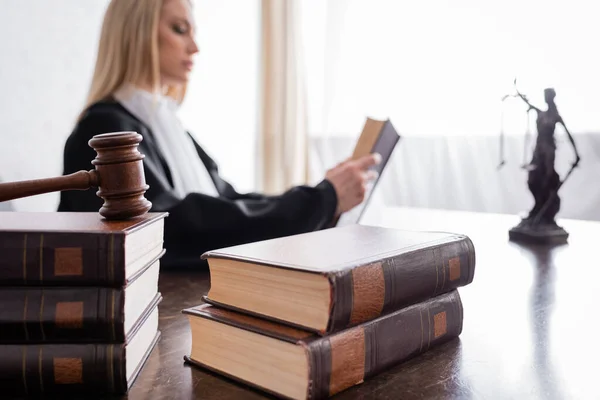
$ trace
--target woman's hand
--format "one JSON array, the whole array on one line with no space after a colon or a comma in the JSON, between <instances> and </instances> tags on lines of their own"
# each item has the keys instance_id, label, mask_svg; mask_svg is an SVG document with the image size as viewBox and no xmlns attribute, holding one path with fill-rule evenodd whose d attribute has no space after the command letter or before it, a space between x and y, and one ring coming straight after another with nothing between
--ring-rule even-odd
<instances>
[{"instance_id":1,"label":"woman's hand","mask_svg":"<svg viewBox=\"0 0 600 400\"><path fill-rule=\"evenodd\" d=\"M327 171L325 178L331 182L337 194L338 202L335 218L337 218L344 212L348 211L358 205L364 200L366 192L366 186L369 181L377 178L377 172L373 170L369 170L369 168L381 162L381 155L374 153L355 160L348 160L341 163Z\"/></svg>"}]
</instances>

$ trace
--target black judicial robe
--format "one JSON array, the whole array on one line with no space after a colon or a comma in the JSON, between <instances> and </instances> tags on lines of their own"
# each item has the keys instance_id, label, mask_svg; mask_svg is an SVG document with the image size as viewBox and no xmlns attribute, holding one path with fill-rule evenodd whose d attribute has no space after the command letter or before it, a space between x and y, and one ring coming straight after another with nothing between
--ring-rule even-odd
<instances>
[{"instance_id":1,"label":"black judicial robe","mask_svg":"<svg viewBox=\"0 0 600 400\"><path fill-rule=\"evenodd\" d=\"M306 186L294 187L279 195L269 196L256 193L239 193L227 182L219 176L218 166L194 140L198 155L208 170L220 196L214 197L192 192L181 200L173 194L170 172L149 128L115 100L110 99L93 105L85 113L68 138L64 147L63 174L93 169L91 162L96 156L96 152L87 143L95 134L123 131L134 131L144 136L138 150L145 155L143 163L146 182L150 187L144 196L152 203L152 211L165 211L170 213L165 222L164 245L167 251L161 262L162 267L170 268L177 267L193 268L206 266L199 258L203 252L213 249L327 228L331 225L337 205L336 193L330 181L324 180L314 187ZM96 195L96 189L85 190L61 191L58 211L98 211L104 201Z\"/></svg>"}]
</instances>

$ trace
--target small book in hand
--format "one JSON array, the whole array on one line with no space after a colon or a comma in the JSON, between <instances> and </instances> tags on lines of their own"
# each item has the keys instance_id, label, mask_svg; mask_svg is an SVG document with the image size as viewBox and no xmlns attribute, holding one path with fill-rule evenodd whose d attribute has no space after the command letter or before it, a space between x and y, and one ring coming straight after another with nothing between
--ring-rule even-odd
<instances>
[{"instance_id":1,"label":"small book in hand","mask_svg":"<svg viewBox=\"0 0 600 400\"><path fill-rule=\"evenodd\" d=\"M400 137L389 119L385 120L376 120L371 118L367 118L362 132L355 146L351 159L357 159L369 154L376 153L381 154L381 162L377 165L372 167L378 174L374 180L369 182L365 196L365 200L360 204L349 211L342 214L336 222L336 226L340 226L358 223L370 201L374 190L383 172Z\"/></svg>"}]
</instances>

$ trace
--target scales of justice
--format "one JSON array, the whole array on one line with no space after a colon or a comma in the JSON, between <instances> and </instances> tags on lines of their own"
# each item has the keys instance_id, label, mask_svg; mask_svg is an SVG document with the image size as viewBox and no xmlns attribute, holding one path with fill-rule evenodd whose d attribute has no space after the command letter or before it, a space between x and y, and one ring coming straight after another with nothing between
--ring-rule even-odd
<instances>
[{"instance_id":1,"label":"scales of justice","mask_svg":"<svg viewBox=\"0 0 600 400\"><path fill-rule=\"evenodd\" d=\"M506 95L502 98L502 102L511 97L519 99L527 105L527 123L526 144L530 135L529 124L529 113L533 111L536 115L536 121L537 135L531 160L522 166L528 173L528 187L535 201L534 205L526 217L522 218L521 222L509 231L509 239L513 241L541 244L556 243L563 243L567 241L568 233L556 223L555 218L560 208L559 190L563 185L580 162L580 157L573 138L559 113L554 100L557 92L552 88L544 89L544 96L547 107L543 110L531 104L527 97L518 91L515 78L514 83L515 93ZM555 159L556 151L555 130L557 125L561 125L564 129L572 146L575 158L569 170L561 181L555 169ZM504 129L501 129L501 152L499 169L505 164L503 151Z\"/></svg>"}]
</instances>

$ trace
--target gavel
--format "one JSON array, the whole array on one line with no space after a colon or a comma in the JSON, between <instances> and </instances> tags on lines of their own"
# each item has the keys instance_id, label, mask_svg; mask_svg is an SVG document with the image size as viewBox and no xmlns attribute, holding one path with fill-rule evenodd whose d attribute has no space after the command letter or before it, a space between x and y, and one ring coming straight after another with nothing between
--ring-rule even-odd
<instances>
[{"instance_id":1,"label":"gavel","mask_svg":"<svg viewBox=\"0 0 600 400\"><path fill-rule=\"evenodd\" d=\"M87 190L91 188L98 188L96 195L103 199L104 203L98 213L108 220L123 220L142 215L148 212L152 205L143 195L150 187L146 184L142 161L145 156L138 151L138 145L142 140L142 136L136 132L115 132L96 135L88 141L88 145L94 149L98 155L91 162L96 168L88 171L79 171L71 174L58 177L5 183L0 183L0 202L30 196L58 191L71 190Z\"/></svg>"}]
</instances>

